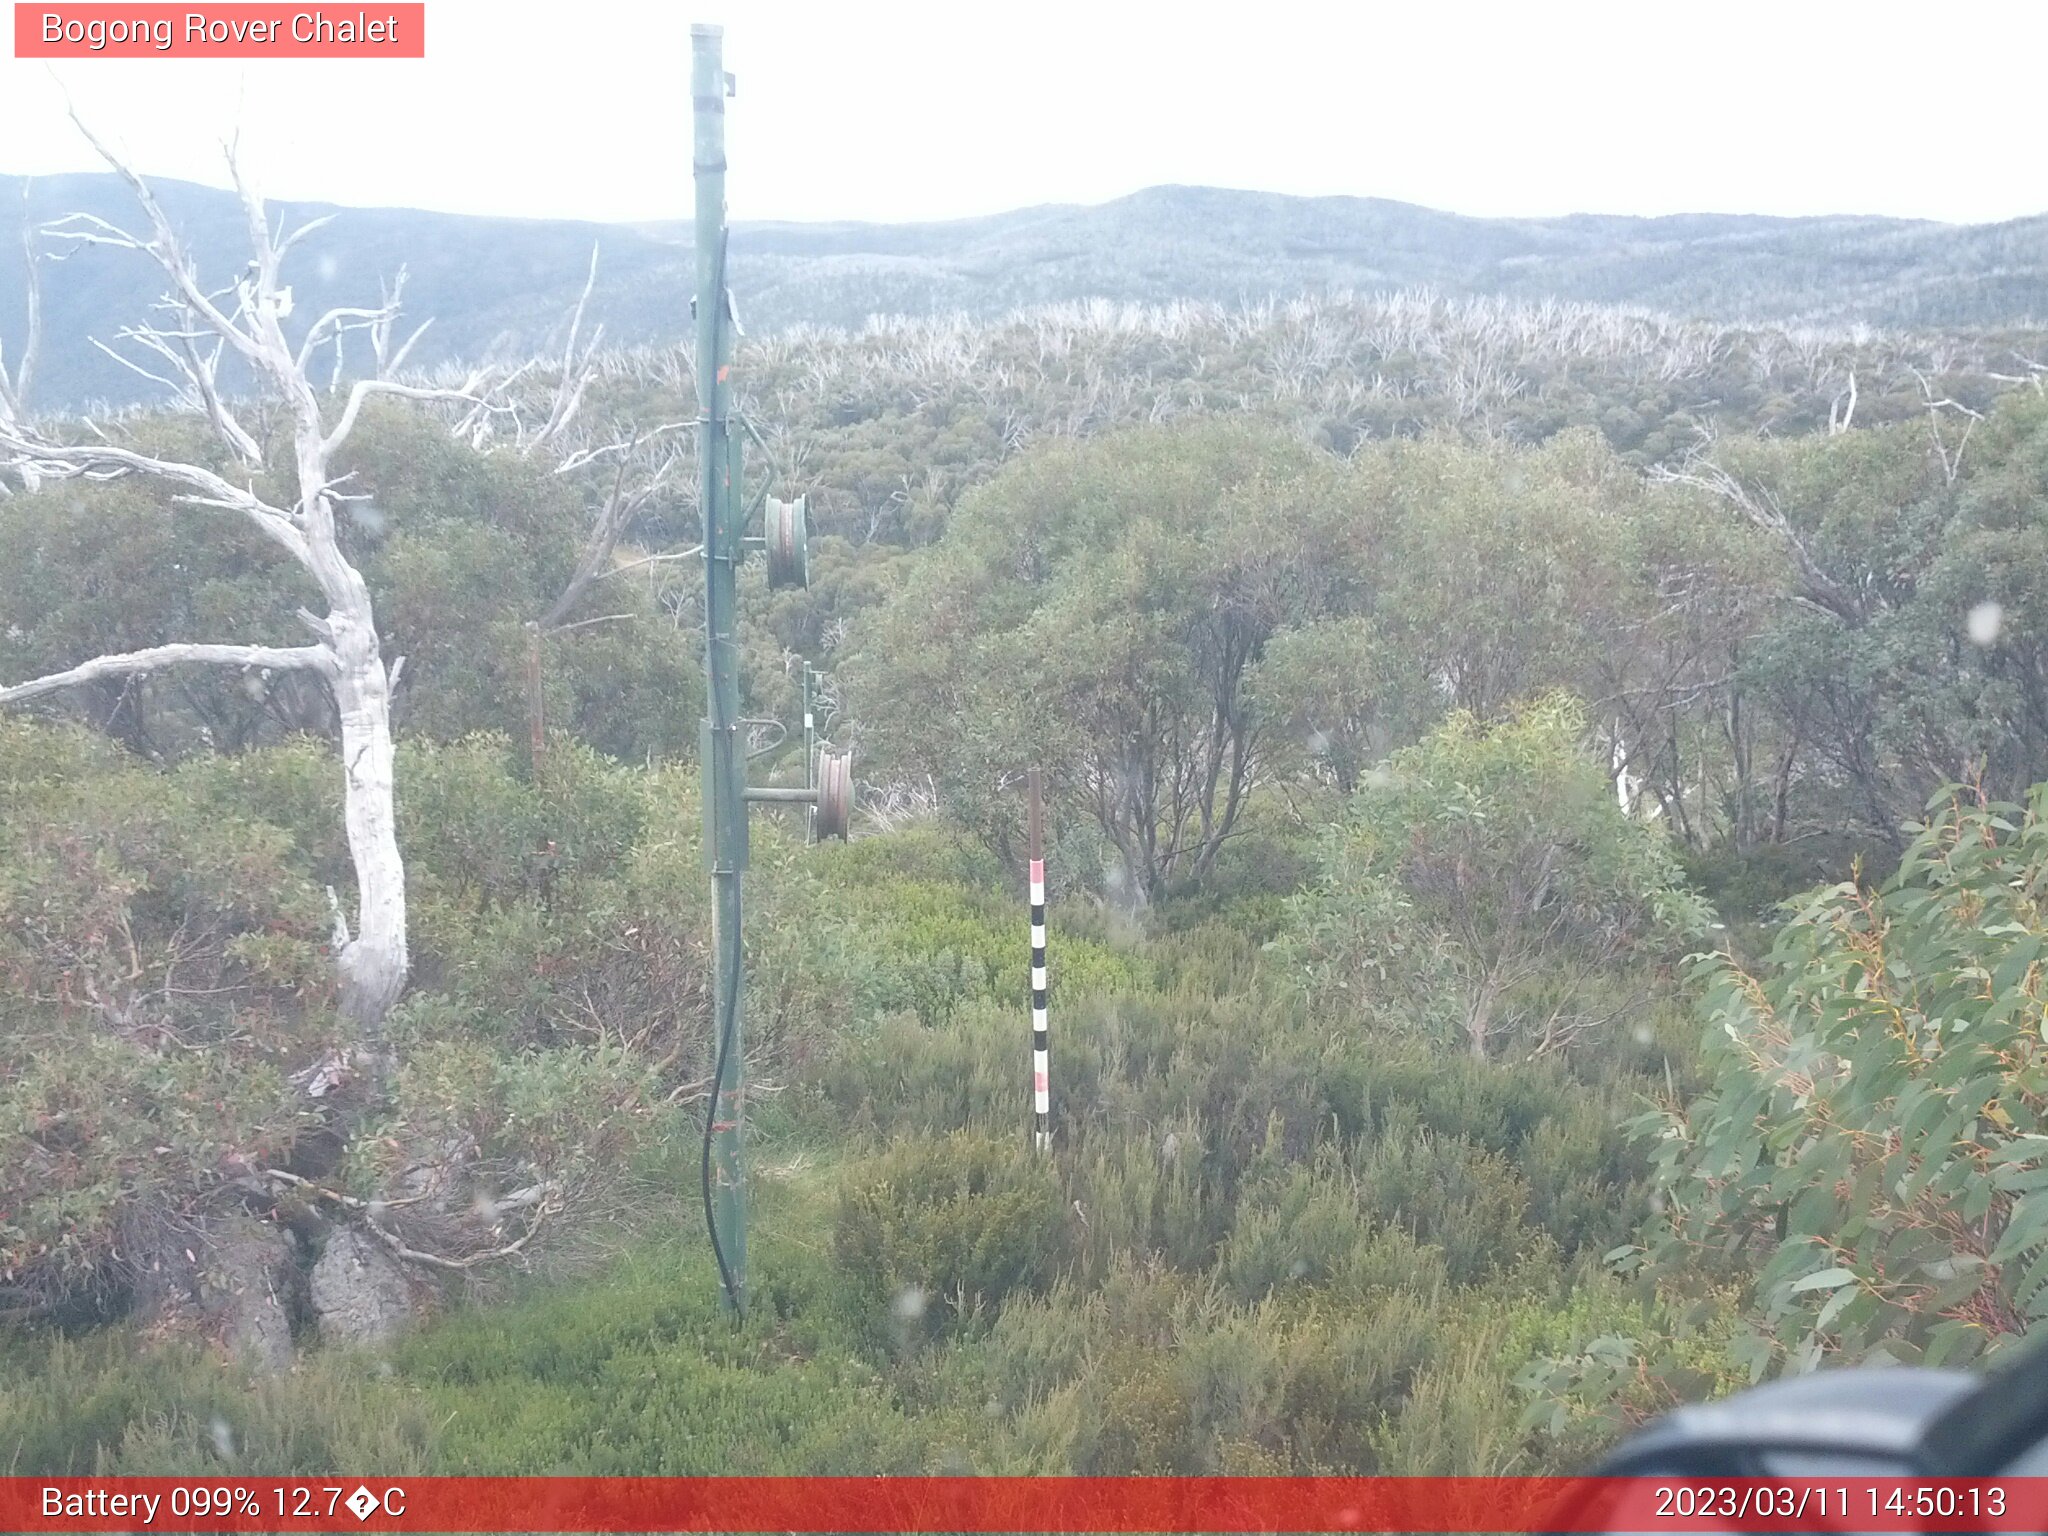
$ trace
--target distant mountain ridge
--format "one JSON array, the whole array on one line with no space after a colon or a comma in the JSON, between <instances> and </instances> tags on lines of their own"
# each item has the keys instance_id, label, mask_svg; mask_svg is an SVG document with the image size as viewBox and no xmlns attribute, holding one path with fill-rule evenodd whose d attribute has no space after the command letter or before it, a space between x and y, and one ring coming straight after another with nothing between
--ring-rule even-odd
<instances>
[{"instance_id":1,"label":"distant mountain ridge","mask_svg":"<svg viewBox=\"0 0 2048 1536\"><path fill-rule=\"evenodd\" d=\"M943 223L740 223L732 234L732 278L742 318L752 331L802 324L857 326L873 313L996 315L1022 306L1079 299L1245 301L1347 290L1429 287L1444 293L1623 304L1720 321L1994 330L2048 319L2048 215L1971 227L1879 217L1782 218L1704 213L1651 218L1584 214L1548 219L1482 219L1374 198L1304 196L1164 185L1098 206L1051 205ZM690 280L686 224L612 225L278 203L274 216L343 215L294 255L288 271L302 312L375 298L380 280L408 268L407 311L436 322L415 356L420 362L540 349L576 300L594 241L603 247L593 314L617 345L672 341L684 331ZM150 387L87 344L142 316L160 288L139 254L89 247L45 270L46 331L38 401L52 407L136 400ZM224 281L247 261L240 211L230 193L187 183L157 182L156 191L210 276ZM37 223L79 210L133 226L136 210L112 175L71 175L35 180L24 216ZM24 328L24 286L11 264L0 264L0 335L13 356ZM17 250L24 213L21 178L0 176L0 249Z\"/></svg>"}]
</instances>

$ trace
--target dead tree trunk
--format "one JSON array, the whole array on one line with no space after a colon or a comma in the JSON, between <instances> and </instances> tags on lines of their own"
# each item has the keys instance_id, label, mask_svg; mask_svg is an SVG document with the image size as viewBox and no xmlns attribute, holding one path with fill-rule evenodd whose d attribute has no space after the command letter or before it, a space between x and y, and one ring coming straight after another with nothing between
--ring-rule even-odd
<instances>
[{"instance_id":1,"label":"dead tree trunk","mask_svg":"<svg viewBox=\"0 0 2048 1536\"><path fill-rule=\"evenodd\" d=\"M0 705L31 698L77 683L191 663L312 672L327 685L339 714L345 829L357 889L354 930L335 900L335 953L343 1015L355 1026L354 1062L325 1062L307 1073L308 1092L321 1093L353 1070L375 1098L387 1069L382 1023L404 988L409 967L405 873L396 835L390 700L401 660L386 667L368 586L336 538L336 506L350 498L330 468L371 395L385 394L421 400L461 400L472 407L461 433L489 406L478 393L481 374L455 390L409 386L393 379L417 336L391 347L403 278L377 308L338 308L314 318L294 345L283 327L293 305L280 271L285 255L324 219L284 236L273 232L260 199L237 176L254 258L231 290L208 290L147 184L79 126L131 189L149 223L146 238L86 214L59 221L44 230L46 237L143 252L161 267L171 290L161 307L180 318L178 325L127 327L118 338L147 352L169 377L129 364L174 388L179 403L205 416L232 455L242 484L200 465L150 457L100 437L80 444L56 441L33 426L18 409L0 409L0 462L30 486L45 480L150 475L182 487L181 500L238 513L294 558L323 598L326 613L299 612L315 642L297 647L177 643L91 660L59 673L0 688ZM222 359L236 359L288 419L297 497L283 506L266 501L252 487L264 461L257 441L218 386ZM367 335L377 372L351 385L330 428L310 373L316 354L356 333Z\"/></svg>"},{"instance_id":2,"label":"dead tree trunk","mask_svg":"<svg viewBox=\"0 0 2048 1536\"><path fill-rule=\"evenodd\" d=\"M332 686L337 707L346 787L344 802L345 831L357 880L357 927L336 958L342 981L341 1011L357 1028L359 1039L375 1056L383 1055L382 1021L402 992L409 969L405 875L396 835L394 749L390 723L390 677L381 659L366 600L360 621L337 625L335 647L339 664Z\"/></svg>"}]
</instances>

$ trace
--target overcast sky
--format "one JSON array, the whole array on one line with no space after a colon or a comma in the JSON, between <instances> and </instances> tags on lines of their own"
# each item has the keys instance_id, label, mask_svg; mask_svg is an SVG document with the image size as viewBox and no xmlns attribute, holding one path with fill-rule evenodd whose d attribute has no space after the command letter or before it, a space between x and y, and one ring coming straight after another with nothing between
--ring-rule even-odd
<instances>
[{"instance_id":1,"label":"overcast sky","mask_svg":"<svg viewBox=\"0 0 2048 1536\"><path fill-rule=\"evenodd\" d=\"M1228 5L1049 0L840 0L429 0L425 61L66 60L0 60L0 172L41 174L95 167L63 115L63 91L149 173L219 183L220 141L240 123L245 162L271 197L625 221L687 214L689 22L719 21L740 93L730 105L730 203L735 218L906 220L956 217L1045 202L1096 202L1168 182L1396 198L1483 216L1621 212L1885 213L1970 222L2048 210L2040 72L2048 47L2048 4L1856 2L1451 4L1444 0L1238 0Z\"/></svg>"}]
</instances>

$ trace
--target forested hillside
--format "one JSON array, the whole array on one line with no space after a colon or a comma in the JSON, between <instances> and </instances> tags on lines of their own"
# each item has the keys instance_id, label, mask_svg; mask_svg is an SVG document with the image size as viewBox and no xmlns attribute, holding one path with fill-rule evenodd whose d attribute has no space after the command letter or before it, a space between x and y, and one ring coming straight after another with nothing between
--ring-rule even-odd
<instances>
[{"instance_id":1,"label":"forested hillside","mask_svg":"<svg viewBox=\"0 0 2048 1536\"><path fill-rule=\"evenodd\" d=\"M826 672L825 732L855 751L862 806L850 845L805 846L799 821L755 818L748 900L754 1307L726 1320L695 1203L709 1061L708 903L698 805L703 597L688 355L560 329L583 275L581 237L531 248L564 305L523 335L547 358L508 377L423 367L386 398L325 387L82 424L54 410L0 413L0 1456L18 1471L1497 1473L1569 1468L1664 1406L1823 1363L1984 1359L2048 1308L2042 942L2048 931L2048 396L2033 335L1738 327L1570 303L1425 296L1048 307L1000 318L762 329L733 360L750 420L744 483L811 498L809 587L741 583L755 780L799 777L796 656ZM1055 1111L1051 1153L1029 1148L1022 772L1047 784ZM409 969L395 1005L363 1007L365 761L390 767ZM253 288L251 356L313 322ZM250 650L71 669L193 640Z\"/></svg>"},{"instance_id":2,"label":"forested hillside","mask_svg":"<svg viewBox=\"0 0 2048 1536\"><path fill-rule=\"evenodd\" d=\"M744 323L755 332L810 325L860 330L872 316L998 318L1014 308L1083 301L1244 303L1423 289L1454 298L1488 296L1622 305L1724 323L2004 332L2048 323L2048 223L2039 217L1976 227L1871 217L1784 219L1721 215L1484 220L1373 198L1307 198L1199 187L1155 187L1100 206L1035 208L956 222L911 225L742 223L732 232L732 268ZM318 245L293 260L286 277L302 314L363 299L404 266L412 312L436 319L415 361L525 356L539 348L551 319L573 303L594 244L602 253L591 314L618 344L671 343L684 330L689 257L676 226L608 227L559 221L487 219L418 211L279 204L287 220L334 214ZM45 401L57 407L149 399L150 385L90 346L141 316L155 295L146 266L88 247L48 273ZM24 220L38 226L78 212L130 223L127 192L113 175L0 179L0 249L18 249ZM233 193L167 181L158 188L205 270L233 273L246 259L246 229ZM0 339L18 348L24 325L21 285L0 283Z\"/></svg>"}]
</instances>

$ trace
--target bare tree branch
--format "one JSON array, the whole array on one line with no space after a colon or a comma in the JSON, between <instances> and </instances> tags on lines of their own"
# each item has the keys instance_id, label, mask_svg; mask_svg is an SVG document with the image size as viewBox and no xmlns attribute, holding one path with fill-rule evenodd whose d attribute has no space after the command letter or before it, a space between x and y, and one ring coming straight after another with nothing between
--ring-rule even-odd
<instances>
[{"instance_id":1,"label":"bare tree branch","mask_svg":"<svg viewBox=\"0 0 2048 1536\"><path fill-rule=\"evenodd\" d=\"M11 455L14 466L51 480L74 478L101 479L140 473L187 486L199 494L182 498L195 503L240 511L266 536L304 564L311 564L311 551L299 516L262 500L253 491L238 487L202 466L157 458L109 443L59 444L0 422L0 451Z\"/></svg>"},{"instance_id":2,"label":"bare tree branch","mask_svg":"<svg viewBox=\"0 0 2048 1536\"><path fill-rule=\"evenodd\" d=\"M1728 503L1757 528L1774 535L1791 553L1800 575L1801 596L1808 602L1851 623L1861 622L1861 605L1825 571L1768 487L1748 486L1703 452L1695 452L1680 469L1655 465L1650 472L1652 480L1701 490Z\"/></svg>"},{"instance_id":3,"label":"bare tree branch","mask_svg":"<svg viewBox=\"0 0 2048 1536\"><path fill-rule=\"evenodd\" d=\"M0 686L0 704L13 703L100 678L153 672L175 664L197 663L277 670L309 669L325 673L333 667L333 652L321 645L287 648L233 644L173 643L134 652L103 655L66 670L10 686Z\"/></svg>"},{"instance_id":4,"label":"bare tree branch","mask_svg":"<svg viewBox=\"0 0 2048 1536\"><path fill-rule=\"evenodd\" d=\"M424 402L488 404L488 396L482 393L486 376L478 371L462 386L454 389L411 385L380 378L358 380L352 385L341 417L322 445L325 454L330 455L339 449L352 431L364 402L373 396L384 395Z\"/></svg>"},{"instance_id":5,"label":"bare tree branch","mask_svg":"<svg viewBox=\"0 0 2048 1536\"><path fill-rule=\"evenodd\" d=\"M602 326L598 327L579 357L578 342L585 313L596 280L600 247L594 242L585 283L571 317L564 348L560 375L547 418L528 447L528 451L557 438L577 412L586 389L595 376L592 360L602 336Z\"/></svg>"},{"instance_id":6,"label":"bare tree branch","mask_svg":"<svg viewBox=\"0 0 2048 1536\"><path fill-rule=\"evenodd\" d=\"M550 633L567 633L575 630L611 622L630 621L641 615L627 612L599 616L559 626Z\"/></svg>"},{"instance_id":7,"label":"bare tree branch","mask_svg":"<svg viewBox=\"0 0 2048 1536\"><path fill-rule=\"evenodd\" d=\"M552 605L537 623L543 633L553 630L561 624L602 569L626 523L652 493L654 482L627 495L627 476L632 463L631 447L619 455L609 495L580 553L576 568Z\"/></svg>"},{"instance_id":8,"label":"bare tree branch","mask_svg":"<svg viewBox=\"0 0 2048 1536\"><path fill-rule=\"evenodd\" d=\"M0 349L0 424L22 417L33 381L42 337L42 294L34 228L28 215L30 184L25 178L22 188L22 250L26 280L26 328L21 355L11 379L5 365L4 349Z\"/></svg>"},{"instance_id":9,"label":"bare tree branch","mask_svg":"<svg viewBox=\"0 0 2048 1536\"><path fill-rule=\"evenodd\" d=\"M1851 428L1858 401L1857 379L1855 369L1850 368L1846 390L1831 402L1829 432L1831 436L1848 432Z\"/></svg>"},{"instance_id":10,"label":"bare tree branch","mask_svg":"<svg viewBox=\"0 0 2048 1536\"><path fill-rule=\"evenodd\" d=\"M704 551L701 543L687 549L646 555L616 564L601 573L599 579L620 575L637 569L657 564L674 562L700 557Z\"/></svg>"},{"instance_id":11,"label":"bare tree branch","mask_svg":"<svg viewBox=\"0 0 2048 1536\"><path fill-rule=\"evenodd\" d=\"M1981 413L1946 396L1937 399L1929 382L1918 368L1908 367L1921 391L1929 416L1929 424L1934 448L1943 466L1946 483L1953 486L1958 476L1963 455L1976 425L1984 419ZM1952 450L1942 429L1942 412L1952 410L1968 419L1960 438Z\"/></svg>"}]
</instances>

